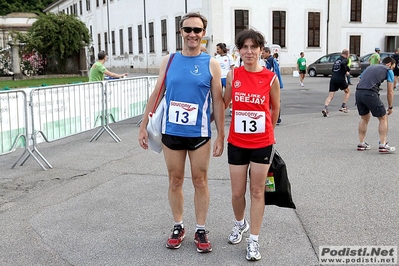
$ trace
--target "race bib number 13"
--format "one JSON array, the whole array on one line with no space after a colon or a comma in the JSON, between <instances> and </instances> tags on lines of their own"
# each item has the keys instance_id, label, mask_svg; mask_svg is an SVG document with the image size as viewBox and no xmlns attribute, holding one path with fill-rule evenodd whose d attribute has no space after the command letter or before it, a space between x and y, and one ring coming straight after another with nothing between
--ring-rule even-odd
<instances>
[{"instance_id":1,"label":"race bib number 13","mask_svg":"<svg viewBox=\"0 0 399 266\"><path fill-rule=\"evenodd\" d=\"M263 133L265 132L265 127L266 119L265 112L259 111L240 111L236 110L235 113L235 129L234 127L235 132L244 134Z\"/></svg>"},{"instance_id":2,"label":"race bib number 13","mask_svg":"<svg viewBox=\"0 0 399 266\"><path fill-rule=\"evenodd\" d=\"M183 102L172 101L170 102L169 111L169 122L182 125L195 125L197 120L198 112L198 104L187 103Z\"/></svg>"}]
</instances>

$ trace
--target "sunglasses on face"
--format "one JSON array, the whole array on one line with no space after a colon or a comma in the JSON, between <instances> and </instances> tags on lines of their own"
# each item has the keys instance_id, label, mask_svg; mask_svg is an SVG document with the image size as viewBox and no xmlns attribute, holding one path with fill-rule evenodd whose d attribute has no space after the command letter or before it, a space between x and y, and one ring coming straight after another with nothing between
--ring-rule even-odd
<instances>
[{"instance_id":1,"label":"sunglasses on face","mask_svg":"<svg viewBox=\"0 0 399 266\"><path fill-rule=\"evenodd\" d=\"M193 31L197 34L202 32L204 30L203 28L193 27L182 27L183 31L187 33L191 33Z\"/></svg>"}]
</instances>

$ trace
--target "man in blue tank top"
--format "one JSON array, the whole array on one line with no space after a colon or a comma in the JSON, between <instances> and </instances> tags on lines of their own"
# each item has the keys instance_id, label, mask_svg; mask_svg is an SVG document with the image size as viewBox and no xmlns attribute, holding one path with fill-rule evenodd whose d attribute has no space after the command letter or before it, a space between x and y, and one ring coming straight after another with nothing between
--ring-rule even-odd
<instances>
[{"instance_id":1,"label":"man in blue tank top","mask_svg":"<svg viewBox=\"0 0 399 266\"><path fill-rule=\"evenodd\" d=\"M393 90L394 74L392 70L395 68L396 63L394 59L390 57L383 58L382 64L371 65L365 69L361 76L360 82L357 85L355 97L358 112L361 117L358 127L359 141L357 148L357 150L362 151L371 149L370 145L365 142L365 138L367 130L367 126L370 119L370 111L373 116L378 118L379 122L378 131L380 136L379 147L379 153L391 153L395 151L395 147L392 147L387 144L386 139L388 128L388 119L387 115L390 115L393 111L393 102L394 94ZM388 108L386 109L379 96L380 86L384 80L387 80L387 96Z\"/></svg>"},{"instance_id":2,"label":"man in blue tank top","mask_svg":"<svg viewBox=\"0 0 399 266\"><path fill-rule=\"evenodd\" d=\"M173 249L179 248L185 236L185 228L183 222L183 185L185 170L185 164L187 155L190 161L192 180L195 189L194 200L196 219L196 228L194 238L198 252L204 253L212 251L212 246L208 239L208 232L204 229L209 205L208 172L211 149L210 139L211 135L211 116L215 121L217 133L213 147L213 156L221 156L224 146L224 105L222 97L221 70L218 61L201 51L201 40L206 35L207 19L198 13L191 12L183 16L179 24L184 44L181 52L176 54L171 60L169 69L166 75L165 86L166 111L163 118L162 131L162 139L164 155L169 175L169 184L168 197L174 220L174 226L171 234L166 243L166 247ZM148 101L147 107L140 128L139 141L141 148L148 149L148 134L146 128L148 121L148 115L155 103L159 91L165 88L161 88L169 58L169 55L164 58L160 68L160 72L156 86Z\"/></svg>"}]
</instances>

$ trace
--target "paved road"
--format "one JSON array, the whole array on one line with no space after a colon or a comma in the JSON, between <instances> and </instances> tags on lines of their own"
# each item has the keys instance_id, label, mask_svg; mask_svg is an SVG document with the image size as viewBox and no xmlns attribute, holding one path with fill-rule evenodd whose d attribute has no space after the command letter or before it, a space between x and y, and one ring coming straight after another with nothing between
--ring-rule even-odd
<instances>
[{"instance_id":1,"label":"paved road","mask_svg":"<svg viewBox=\"0 0 399 266\"><path fill-rule=\"evenodd\" d=\"M137 143L138 130L136 123L140 117L110 125L123 142L116 143L105 132L97 141L89 142L95 131L91 131L51 143L43 143L38 146L40 151L55 168L43 171L31 157L23 166L9 169L19 155L19 151L0 157L0 265L208 265L250 265L245 259L245 242L235 246L227 244L227 236L233 224L233 215L230 203L230 188L226 153L221 157L211 159L209 179L211 201L207 225L214 248L213 252L208 254L197 254L193 240L195 224L193 209L193 191L187 164L185 190L185 223L187 230L187 237L179 250L167 250L164 243L170 232L172 220L167 199L167 175L162 155L142 150ZM260 242L263 258L259 265L318 265L318 246L329 245L397 245L399 241L398 214L399 191L398 154L379 154L377 148L378 138L376 118L370 122L367 140L372 146L371 150L363 152L356 151L358 116L351 96L349 104L351 112L347 114L338 112L343 92L338 92L331 105L331 117L323 118L321 112L328 88L329 78L320 77L314 78L306 77L304 89L300 87L297 78L283 76L285 87L282 91L282 123L276 129L277 147L287 164L296 210L268 206L265 213ZM399 146L399 112L396 108L389 120L390 130L388 139L393 146ZM230 118L226 115L226 129ZM394 106L399 106L397 97Z\"/></svg>"}]
</instances>

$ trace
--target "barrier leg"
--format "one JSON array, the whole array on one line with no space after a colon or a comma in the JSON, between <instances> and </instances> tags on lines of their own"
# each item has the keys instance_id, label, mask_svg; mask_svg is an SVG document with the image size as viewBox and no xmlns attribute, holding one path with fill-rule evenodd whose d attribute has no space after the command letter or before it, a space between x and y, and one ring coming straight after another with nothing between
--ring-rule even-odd
<instances>
[{"instance_id":1,"label":"barrier leg","mask_svg":"<svg viewBox=\"0 0 399 266\"><path fill-rule=\"evenodd\" d=\"M15 167L22 158L26 155L26 157L25 157L20 165L21 166L25 163L30 156L32 156L34 159L45 172L47 169L45 167L33 153L33 152L28 149L27 148L24 152L17 160L13 165L11 168L11 169L15 168ZM40 153L40 155L42 158L47 164L51 169L52 167L44 158Z\"/></svg>"}]
</instances>

